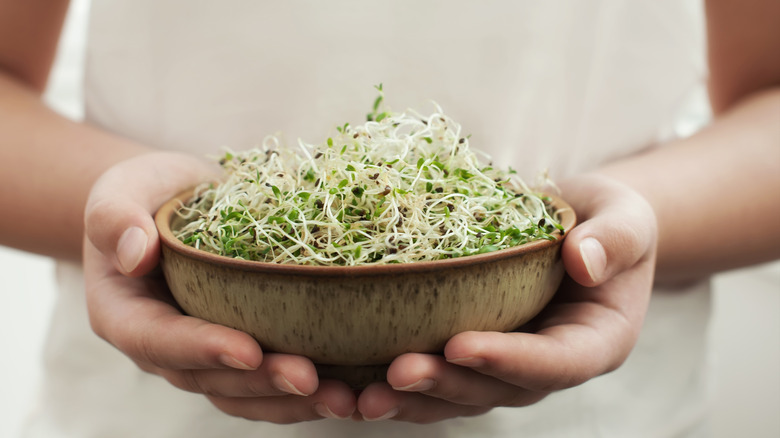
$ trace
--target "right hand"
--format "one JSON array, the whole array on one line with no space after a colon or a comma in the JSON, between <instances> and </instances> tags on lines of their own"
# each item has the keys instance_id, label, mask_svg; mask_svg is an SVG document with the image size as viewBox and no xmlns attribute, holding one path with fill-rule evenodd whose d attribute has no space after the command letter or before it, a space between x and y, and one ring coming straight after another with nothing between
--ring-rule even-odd
<instances>
[{"instance_id":1,"label":"right hand","mask_svg":"<svg viewBox=\"0 0 780 438\"><path fill-rule=\"evenodd\" d=\"M180 389L205 394L216 407L230 415L279 423L288 423L325 418L349 418L355 410L355 395L345 383L332 381L319 381L313 363L304 357L282 354L264 354L255 340L245 333L182 314L173 300L157 267L159 259L159 239L152 215L165 201L182 191L214 176L214 170L201 161L186 154L161 152L138 156L115 165L103 174L92 188L85 213L84 267L88 310L91 326L96 333L132 359L142 370L159 375Z\"/></svg>"},{"instance_id":2,"label":"right hand","mask_svg":"<svg viewBox=\"0 0 780 438\"><path fill-rule=\"evenodd\" d=\"M561 254L567 275L553 299L538 316L521 330L507 333L471 331L457 334L447 342L442 355L407 353L395 359L388 370L386 383L373 383L362 392L358 400L358 411L367 419L390 419L419 423L430 423L455 417L479 415L499 406L521 407L537 403L551 393L572 387L616 369L624 362L637 341L648 306L652 288L657 247L657 227L655 213L640 193L603 174L578 175L560 184L565 198L578 214L579 224L571 230L563 244Z\"/></svg>"}]
</instances>

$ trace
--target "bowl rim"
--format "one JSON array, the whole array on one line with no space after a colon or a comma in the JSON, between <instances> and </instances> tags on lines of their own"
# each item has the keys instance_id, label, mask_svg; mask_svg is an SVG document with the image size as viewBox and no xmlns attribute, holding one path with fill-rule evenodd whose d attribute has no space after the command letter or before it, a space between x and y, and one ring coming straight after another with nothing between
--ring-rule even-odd
<instances>
[{"instance_id":1,"label":"bowl rim","mask_svg":"<svg viewBox=\"0 0 780 438\"><path fill-rule=\"evenodd\" d=\"M559 196L545 193L544 195L552 199L552 204L558 209L564 229L563 235L557 230L552 234L559 238L553 241L544 239L492 252L439 260L392 264L370 264L354 266L330 266L283 264L245 260L210 253L185 244L175 237L170 226L177 208L192 195L195 189L191 188L178 194L164 203L155 214L154 218L161 245L166 248L180 255L206 263L247 271L284 275L289 274L313 276L344 277L403 274L415 272L445 271L517 257L561 245L571 229L577 224L575 210Z\"/></svg>"}]
</instances>

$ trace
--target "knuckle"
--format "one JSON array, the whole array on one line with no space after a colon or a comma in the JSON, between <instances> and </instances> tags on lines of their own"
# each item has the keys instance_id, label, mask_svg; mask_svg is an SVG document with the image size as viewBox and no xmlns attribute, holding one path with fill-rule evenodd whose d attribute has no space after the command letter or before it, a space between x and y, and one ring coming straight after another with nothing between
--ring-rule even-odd
<instances>
[{"instance_id":1,"label":"knuckle","mask_svg":"<svg viewBox=\"0 0 780 438\"><path fill-rule=\"evenodd\" d=\"M139 361L133 360L137 367L146 373L158 375L163 375L164 371L155 366L148 363Z\"/></svg>"},{"instance_id":2,"label":"knuckle","mask_svg":"<svg viewBox=\"0 0 780 438\"><path fill-rule=\"evenodd\" d=\"M243 389L247 396L259 396L263 397L268 396L276 396L285 394L281 391L270 387L270 386L265 378L259 378L252 376L244 381Z\"/></svg>"},{"instance_id":3,"label":"knuckle","mask_svg":"<svg viewBox=\"0 0 780 438\"><path fill-rule=\"evenodd\" d=\"M642 239L644 232L643 228L632 222L625 222L623 223L616 223L612 225L613 228L611 233L609 234L609 238L604 240L613 245L616 251L624 252L627 249L635 248Z\"/></svg>"},{"instance_id":4,"label":"knuckle","mask_svg":"<svg viewBox=\"0 0 780 438\"><path fill-rule=\"evenodd\" d=\"M467 417L474 416L482 415L492 410L493 408L494 407L486 406L482 406L478 407L475 407L471 409L471 411L462 415Z\"/></svg>"},{"instance_id":5,"label":"knuckle","mask_svg":"<svg viewBox=\"0 0 780 438\"><path fill-rule=\"evenodd\" d=\"M159 366L161 365L158 355L155 348L153 339L148 334L143 334L137 337L132 348L130 348L130 354L138 358Z\"/></svg>"},{"instance_id":6,"label":"knuckle","mask_svg":"<svg viewBox=\"0 0 780 438\"><path fill-rule=\"evenodd\" d=\"M166 373L165 378L174 386L179 389L190 392L213 396L219 395L214 393L205 385L194 370L182 370L171 373Z\"/></svg>"},{"instance_id":7,"label":"knuckle","mask_svg":"<svg viewBox=\"0 0 780 438\"><path fill-rule=\"evenodd\" d=\"M493 405L493 407L523 407L535 404L547 396L550 392L542 392L520 391L521 392L516 392L508 396L504 399Z\"/></svg>"},{"instance_id":8,"label":"knuckle","mask_svg":"<svg viewBox=\"0 0 780 438\"><path fill-rule=\"evenodd\" d=\"M108 342L111 342L109 338L107 330L103 322L98 319L94 317L90 314L88 318L91 330L100 338Z\"/></svg>"},{"instance_id":9,"label":"knuckle","mask_svg":"<svg viewBox=\"0 0 780 438\"><path fill-rule=\"evenodd\" d=\"M84 215L84 221L88 228L92 225L98 223L100 218L100 213L106 201L101 199L102 200L96 200L90 197L85 208Z\"/></svg>"},{"instance_id":10,"label":"knuckle","mask_svg":"<svg viewBox=\"0 0 780 438\"><path fill-rule=\"evenodd\" d=\"M119 328L104 330L105 338L118 349L133 360L139 363L146 363L152 366L164 369L170 369L163 357L160 353L156 341L152 335L146 332L136 333L132 335L123 331Z\"/></svg>"},{"instance_id":11,"label":"knuckle","mask_svg":"<svg viewBox=\"0 0 780 438\"><path fill-rule=\"evenodd\" d=\"M533 389L532 391L545 394L578 386L588 380L590 376L583 376L580 372L575 369L570 369L565 371L558 377L550 380L543 384Z\"/></svg>"},{"instance_id":12,"label":"knuckle","mask_svg":"<svg viewBox=\"0 0 780 438\"><path fill-rule=\"evenodd\" d=\"M290 424L313 420L316 419L321 419L322 417L317 414L312 405L308 407L305 412L294 413L292 416L284 416L270 419L266 420L277 424Z\"/></svg>"},{"instance_id":13,"label":"knuckle","mask_svg":"<svg viewBox=\"0 0 780 438\"><path fill-rule=\"evenodd\" d=\"M84 220L87 231L99 229L113 216L112 212L115 208L115 202L109 199L99 199L90 202L86 207Z\"/></svg>"},{"instance_id":14,"label":"knuckle","mask_svg":"<svg viewBox=\"0 0 780 438\"><path fill-rule=\"evenodd\" d=\"M207 395L208 400L218 409L229 416L250 420L257 420L254 415L251 415L249 410L247 410L243 404L241 404L235 399Z\"/></svg>"},{"instance_id":15,"label":"knuckle","mask_svg":"<svg viewBox=\"0 0 780 438\"><path fill-rule=\"evenodd\" d=\"M514 407L523 406L522 402L525 400L524 394L521 394L522 391L512 391L512 392L496 398L491 401L488 405L492 407Z\"/></svg>"},{"instance_id":16,"label":"knuckle","mask_svg":"<svg viewBox=\"0 0 780 438\"><path fill-rule=\"evenodd\" d=\"M295 409L295 407L287 406L288 409L277 409L280 402L275 398L260 401L252 398L238 398L207 395L207 397L212 404L221 411L230 416L252 421L263 421L282 425L314 420L320 418L316 413L312 405L302 409Z\"/></svg>"},{"instance_id":17,"label":"knuckle","mask_svg":"<svg viewBox=\"0 0 780 438\"><path fill-rule=\"evenodd\" d=\"M625 362L629 356L630 350L628 351L624 351L616 352L614 359L605 366L603 371L599 374L605 374L610 373L616 370L622 366Z\"/></svg>"},{"instance_id":18,"label":"knuckle","mask_svg":"<svg viewBox=\"0 0 780 438\"><path fill-rule=\"evenodd\" d=\"M494 408L490 406L479 406L462 405L454 407L449 407L445 409L426 410L424 409L410 409L404 410L397 416L393 420L401 420L415 424L422 425L430 424L442 421L447 419L461 417L471 417L481 415L486 413Z\"/></svg>"},{"instance_id":19,"label":"knuckle","mask_svg":"<svg viewBox=\"0 0 780 438\"><path fill-rule=\"evenodd\" d=\"M469 393L469 390L465 387L466 385L443 385L436 388L437 397L442 399L451 401L457 403L465 404L469 402L472 398Z\"/></svg>"}]
</instances>

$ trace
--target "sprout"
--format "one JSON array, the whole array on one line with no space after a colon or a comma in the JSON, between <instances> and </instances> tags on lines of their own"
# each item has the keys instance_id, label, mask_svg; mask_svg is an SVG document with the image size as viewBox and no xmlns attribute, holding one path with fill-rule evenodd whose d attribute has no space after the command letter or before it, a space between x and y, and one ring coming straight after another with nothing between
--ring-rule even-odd
<instances>
[{"instance_id":1,"label":"sprout","mask_svg":"<svg viewBox=\"0 0 780 438\"><path fill-rule=\"evenodd\" d=\"M415 112L394 113L384 107L382 85L375 87L380 92L364 125L356 126L345 124L336 128L336 133L320 144L300 143L300 151L281 146L275 137L267 137L261 147L241 152L227 151L219 161L226 173L225 181L217 185L205 184L197 188L193 198L178 212L188 223L176 232L179 239L196 248L221 255L250 260L278 263L351 266L372 263L403 263L451 258L494 251L541 239L555 240L553 233L562 229L548 200L525 185L511 169L504 171L482 164L469 144L469 136L461 136L461 127L436 106L434 113L424 117Z\"/></svg>"}]
</instances>

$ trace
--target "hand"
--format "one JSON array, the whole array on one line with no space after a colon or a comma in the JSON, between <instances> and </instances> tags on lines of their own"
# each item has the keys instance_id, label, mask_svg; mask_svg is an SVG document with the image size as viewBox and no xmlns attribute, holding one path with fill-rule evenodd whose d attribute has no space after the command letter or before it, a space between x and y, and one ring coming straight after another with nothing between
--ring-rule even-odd
<instances>
[{"instance_id":1,"label":"hand","mask_svg":"<svg viewBox=\"0 0 780 438\"><path fill-rule=\"evenodd\" d=\"M245 333L182 314L174 302L158 269L159 241L152 215L162 203L182 191L213 176L213 169L188 155L173 153L155 153L130 159L109 169L94 185L85 210L86 233L84 252L84 266L90 322L94 331L129 357L143 370L163 377L175 386L184 390L205 394L213 404L226 413L251 419L286 423L330 417L350 418L355 408L355 397L346 384L330 381L318 382L314 365L303 357L279 354L264 354L255 340Z\"/></svg>"},{"instance_id":2,"label":"hand","mask_svg":"<svg viewBox=\"0 0 780 438\"><path fill-rule=\"evenodd\" d=\"M655 216L646 200L626 186L601 175L586 175L561 184L562 195L576 210L580 224L571 231L563 245L562 256L568 276L548 307L521 332L506 333L488 332L467 332L456 335L446 345L444 355L408 354L399 357L390 365L386 383L373 383L360 394L357 409L365 419L392 419L421 423L428 423L459 416L478 415L498 406L525 406L538 402L551 392L575 386L615 369L623 363L637 340L648 305L653 281L657 236Z\"/></svg>"}]
</instances>

